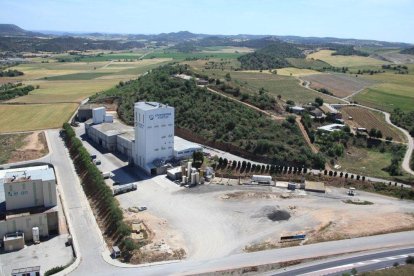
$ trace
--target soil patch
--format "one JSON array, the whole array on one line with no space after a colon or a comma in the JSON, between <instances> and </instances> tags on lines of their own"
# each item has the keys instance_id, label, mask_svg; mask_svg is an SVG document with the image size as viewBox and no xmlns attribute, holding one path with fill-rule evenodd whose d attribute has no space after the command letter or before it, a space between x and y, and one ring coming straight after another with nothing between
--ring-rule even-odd
<instances>
[{"instance_id":1,"label":"soil patch","mask_svg":"<svg viewBox=\"0 0 414 276\"><path fill-rule=\"evenodd\" d=\"M45 133L37 131L27 135L23 140L22 146L11 152L10 158L9 158L8 162L11 163L29 160L37 159L43 156L48 153L47 141L46 140Z\"/></svg>"},{"instance_id":2,"label":"soil patch","mask_svg":"<svg viewBox=\"0 0 414 276\"><path fill-rule=\"evenodd\" d=\"M255 215L251 217L256 218L260 218L265 217L272 221L282 221L289 220L291 216L289 212L285 210L279 208L279 206L266 206L264 207Z\"/></svg>"}]
</instances>

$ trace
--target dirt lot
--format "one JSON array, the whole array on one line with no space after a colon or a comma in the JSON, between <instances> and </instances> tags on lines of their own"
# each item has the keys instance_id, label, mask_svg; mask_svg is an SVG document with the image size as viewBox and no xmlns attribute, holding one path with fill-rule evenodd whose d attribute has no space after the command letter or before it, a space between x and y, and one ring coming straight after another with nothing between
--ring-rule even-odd
<instances>
[{"instance_id":1,"label":"dirt lot","mask_svg":"<svg viewBox=\"0 0 414 276\"><path fill-rule=\"evenodd\" d=\"M345 189L328 187L326 194L306 193L302 190L291 193L284 188L230 184L220 185L212 184L204 185L189 189L180 187L162 176L138 182L138 190L118 196L122 208L134 206L145 206L149 208L140 217L158 237L154 240L163 241L167 248L184 248L189 259L205 259L213 257L217 258L244 251L247 247L266 242L279 246L288 246L279 242L280 236L290 233L305 232L309 238L304 242L311 243L324 240L362 236L414 228L414 203L362 192L355 197L363 201L370 201L374 205L361 205L347 204L343 201L348 199ZM259 246L259 250L273 247Z\"/></svg>"},{"instance_id":2,"label":"dirt lot","mask_svg":"<svg viewBox=\"0 0 414 276\"><path fill-rule=\"evenodd\" d=\"M0 163L11 163L29 160L37 159L43 156L48 153L48 148L46 138L44 132L37 131L35 132L28 133L10 134L0 135Z\"/></svg>"},{"instance_id":3,"label":"dirt lot","mask_svg":"<svg viewBox=\"0 0 414 276\"><path fill-rule=\"evenodd\" d=\"M340 109L345 121L350 127L355 128L365 128L369 131L370 129L375 128L381 131L384 138L388 136L392 137L394 141L405 142L404 135L397 129L387 124L383 115L379 113L374 112L364 108L353 106L347 106ZM351 115L352 120L348 119Z\"/></svg>"},{"instance_id":4,"label":"dirt lot","mask_svg":"<svg viewBox=\"0 0 414 276\"><path fill-rule=\"evenodd\" d=\"M355 75L337 74L316 74L312 75L301 76L300 78L307 81L311 81L310 88L316 89L325 88L336 96L342 98L346 97L360 90L365 88L373 83L373 82L360 78L353 76Z\"/></svg>"}]
</instances>

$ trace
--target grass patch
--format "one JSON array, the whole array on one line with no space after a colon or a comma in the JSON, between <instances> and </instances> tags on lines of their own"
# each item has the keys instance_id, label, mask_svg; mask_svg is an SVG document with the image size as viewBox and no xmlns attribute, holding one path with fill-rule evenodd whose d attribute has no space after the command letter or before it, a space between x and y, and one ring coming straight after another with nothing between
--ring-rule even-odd
<instances>
[{"instance_id":1,"label":"grass patch","mask_svg":"<svg viewBox=\"0 0 414 276\"><path fill-rule=\"evenodd\" d=\"M375 204L369 201L363 200L365 201L353 200L350 199L342 201L347 204L362 205L372 205Z\"/></svg>"},{"instance_id":2,"label":"grass patch","mask_svg":"<svg viewBox=\"0 0 414 276\"><path fill-rule=\"evenodd\" d=\"M8 161L10 158L12 154L12 152L19 148L21 148L24 144L24 140L29 134L25 133L21 133L19 134L8 134L0 135L0 164L8 163Z\"/></svg>"},{"instance_id":3,"label":"grass patch","mask_svg":"<svg viewBox=\"0 0 414 276\"><path fill-rule=\"evenodd\" d=\"M335 67L351 67L356 66L373 65L377 65L388 64L388 62L379 60L373 58L360 56L343 56L339 55L331 56L334 51L330 50L322 50L311 54L306 57L309 59L320 60L329 64Z\"/></svg>"},{"instance_id":4,"label":"grass patch","mask_svg":"<svg viewBox=\"0 0 414 276\"><path fill-rule=\"evenodd\" d=\"M0 132L12 132L30 130L35 130L51 128L59 128L64 122L68 121L70 117L76 109L77 105L78 104L72 103L66 104L44 104L10 105L0 105Z\"/></svg>"},{"instance_id":5,"label":"grass patch","mask_svg":"<svg viewBox=\"0 0 414 276\"><path fill-rule=\"evenodd\" d=\"M414 265L412 264L408 264L410 265L406 265L390 268L388 268L381 270L374 271L370 272L358 273L358 275L365 276L392 276L396 275L401 276L410 276L414 275Z\"/></svg>"}]
</instances>

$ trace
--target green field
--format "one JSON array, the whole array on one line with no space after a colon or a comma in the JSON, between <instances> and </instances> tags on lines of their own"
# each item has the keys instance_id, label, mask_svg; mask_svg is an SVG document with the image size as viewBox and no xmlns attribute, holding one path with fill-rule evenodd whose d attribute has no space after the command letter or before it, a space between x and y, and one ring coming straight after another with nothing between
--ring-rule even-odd
<instances>
[{"instance_id":1,"label":"green field","mask_svg":"<svg viewBox=\"0 0 414 276\"><path fill-rule=\"evenodd\" d=\"M49 77L45 77L45 79L52 81L57 80L90 80L104 76L112 74L113 73L107 72L94 72L88 73L90 72L86 73L79 73L63 75Z\"/></svg>"},{"instance_id":2,"label":"green field","mask_svg":"<svg viewBox=\"0 0 414 276\"><path fill-rule=\"evenodd\" d=\"M0 105L0 133L32 130L36 130L61 127L64 122L68 121L71 116L79 104L71 103L66 104L38 104L16 105Z\"/></svg>"},{"instance_id":3,"label":"green field","mask_svg":"<svg viewBox=\"0 0 414 276\"><path fill-rule=\"evenodd\" d=\"M243 54L241 53L219 53L221 52L215 53L216 52L209 53L197 52L193 53L171 52L155 52L145 56L144 59L161 58L171 58L175 60L196 59L208 59L212 58L227 59L235 59Z\"/></svg>"},{"instance_id":4,"label":"green field","mask_svg":"<svg viewBox=\"0 0 414 276\"><path fill-rule=\"evenodd\" d=\"M414 111L414 94L413 90L414 84L414 75L404 75L389 73L384 73L382 74L376 74L371 76L365 75L360 77L377 81L381 83L370 87L355 96L353 99L362 104L389 112L398 107L405 111Z\"/></svg>"}]
</instances>

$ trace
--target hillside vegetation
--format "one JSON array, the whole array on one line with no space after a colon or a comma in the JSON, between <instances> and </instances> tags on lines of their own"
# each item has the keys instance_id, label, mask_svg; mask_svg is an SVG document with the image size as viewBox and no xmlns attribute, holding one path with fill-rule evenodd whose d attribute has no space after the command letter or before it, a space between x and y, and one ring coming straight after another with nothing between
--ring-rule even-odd
<instances>
[{"instance_id":1,"label":"hillside vegetation","mask_svg":"<svg viewBox=\"0 0 414 276\"><path fill-rule=\"evenodd\" d=\"M414 47L410 47L412 48L408 48L401 51L400 53L405 54L409 54L414 55Z\"/></svg>"},{"instance_id":2,"label":"hillside vegetation","mask_svg":"<svg viewBox=\"0 0 414 276\"><path fill-rule=\"evenodd\" d=\"M175 117L176 126L187 130L210 141L228 143L254 155L258 157L266 157L276 164L290 164L294 165L320 168L324 166L324 159L311 153L293 119L282 123L278 123L243 105L199 87L192 81L185 81L173 78L172 74L183 73L192 74L183 66L163 66L136 80L92 97L92 101L104 100L111 97L118 99L119 104L118 111L120 118L129 124L133 124L133 110L134 102L141 101L158 101L175 107L176 119Z\"/></svg>"},{"instance_id":3,"label":"hillside vegetation","mask_svg":"<svg viewBox=\"0 0 414 276\"><path fill-rule=\"evenodd\" d=\"M252 53L247 54L242 56L238 58L241 64L241 68L245 70L262 70L289 67L290 65L286 58L299 58L304 57L301 50L297 48L293 45L288 43L280 42L274 42L267 46Z\"/></svg>"}]
</instances>

